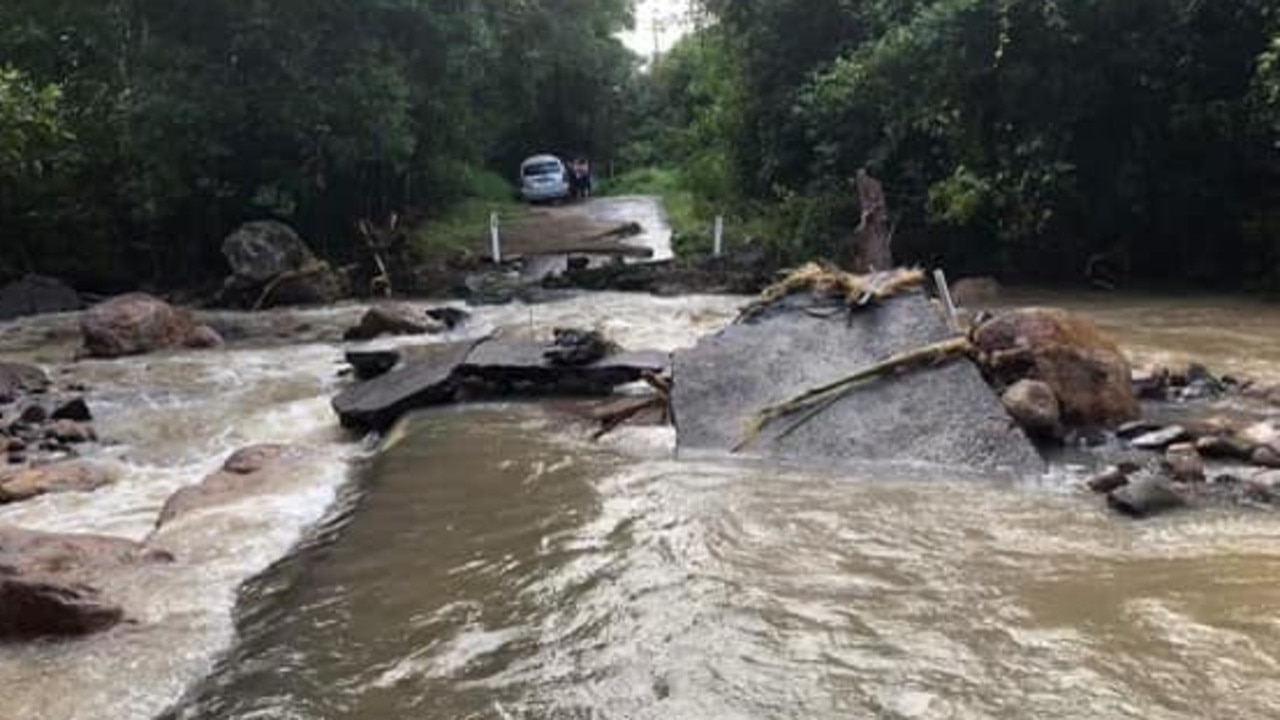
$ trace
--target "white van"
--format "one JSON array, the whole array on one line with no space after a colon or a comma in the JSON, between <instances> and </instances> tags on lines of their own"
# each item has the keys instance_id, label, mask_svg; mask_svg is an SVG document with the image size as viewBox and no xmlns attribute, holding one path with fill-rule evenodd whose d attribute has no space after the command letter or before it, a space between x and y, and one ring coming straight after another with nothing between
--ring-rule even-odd
<instances>
[{"instance_id":1,"label":"white van","mask_svg":"<svg viewBox=\"0 0 1280 720\"><path fill-rule=\"evenodd\" d=\"M522 197L529 202L535 202L557 200L569 197L570 191L567 168L558 157L543 154L531 157L523 161L520 168L520 184Z\"/></svg>"}]
</instances>

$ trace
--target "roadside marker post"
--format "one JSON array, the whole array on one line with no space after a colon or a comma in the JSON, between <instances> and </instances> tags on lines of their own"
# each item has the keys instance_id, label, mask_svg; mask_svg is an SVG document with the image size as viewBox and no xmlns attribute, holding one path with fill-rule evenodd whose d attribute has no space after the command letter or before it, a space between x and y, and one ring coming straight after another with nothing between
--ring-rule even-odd
<instances>
[{"instance_id":1,"label":"roadside marker post","mask_svg":"<svg viewBox=\"0 0 1280 720\"><path fill-rule=\"evenodd\" d=\"M948 325L953 332L960 332L960 325L958 319L958 312L951 294L947 279L943 270L939 269L934 271L934 279L940 298L943 302L947 317Z\"/></svg>"},{"instance_id":2,"label":"roadside marker post","mask_svg":"<svg viewBox=\"0 0 1280 720\"><path fill-rule=\"evenodd\" d=\"M715 221L714 232L714 255L719 258L723 253L724 216L717 216Z\"/></svg>"},{"instance_id":3,"label":"roadside marker post","mask_svg":"<svg viewBox=\"0 0 1280 720\"><path fill-rule=\"evenodd\" d=\"M490 218L491 253L493 260L496 265L502 265L502 260L500 229L500 220L497 212L492 212Z\"/></svg>"}]
</instances>

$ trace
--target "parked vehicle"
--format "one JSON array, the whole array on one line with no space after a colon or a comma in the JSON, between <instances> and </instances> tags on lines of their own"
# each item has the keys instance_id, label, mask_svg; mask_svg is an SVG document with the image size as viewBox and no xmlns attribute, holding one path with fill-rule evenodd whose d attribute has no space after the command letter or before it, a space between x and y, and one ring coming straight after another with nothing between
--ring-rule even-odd
<instances>
[{"instance_id":1,"label":"parked vehicle","mask_svg":"<svg viewBox=\"0 0 1280 720\"><path fill-rule=\"evenodd\" d=\"M520 170L521 182L521 195L527 202L543 202L563 199L569 197L571 193L568 170L560 159L552 155L538 155L529 158L522 162Z\"/></svg>"}]
</instances>

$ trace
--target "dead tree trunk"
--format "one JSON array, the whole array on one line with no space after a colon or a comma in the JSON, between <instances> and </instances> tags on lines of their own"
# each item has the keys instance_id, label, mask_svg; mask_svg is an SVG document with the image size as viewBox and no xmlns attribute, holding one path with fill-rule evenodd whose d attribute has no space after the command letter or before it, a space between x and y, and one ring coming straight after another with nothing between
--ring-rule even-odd
<instances>
[{"instance_id":1,"label":"dead tree trunk","mask_svg":"<svg viewBox=\"0 0 1280 720\"><path fill-rule=\"evenodd\" d=\"M854 181L862 210L860 225L854 235L853 270L860 273L891 270L894 266L892 251L893 229L882 184L864 170L859 170Z\"/></svg>"}]
</instances>

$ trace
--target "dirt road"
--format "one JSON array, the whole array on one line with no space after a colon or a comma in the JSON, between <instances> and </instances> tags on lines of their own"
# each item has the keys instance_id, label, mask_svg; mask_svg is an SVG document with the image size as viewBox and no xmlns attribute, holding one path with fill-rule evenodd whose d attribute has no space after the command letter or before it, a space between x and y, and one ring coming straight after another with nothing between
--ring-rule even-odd
<instances>
[{"instance_id":1,"label":"dirt road","mask_svg":"<svg viewBox=\"0 0 1280 720\"><path fill-rule=\"evenodd\" d=\"M503 224L500 231L504 259L524 258L527 262L538 258L574 255L597 256L620 256L638 259L663 260L672 258L671 231L660 198L649 196L623 196L591 199L559 205L533 208L526 216ZM639 235L610 235L612 231L632 222L640 227ZM487 240L480 252L486 256L491 252Z\"/></svg>"}]
</instances>

